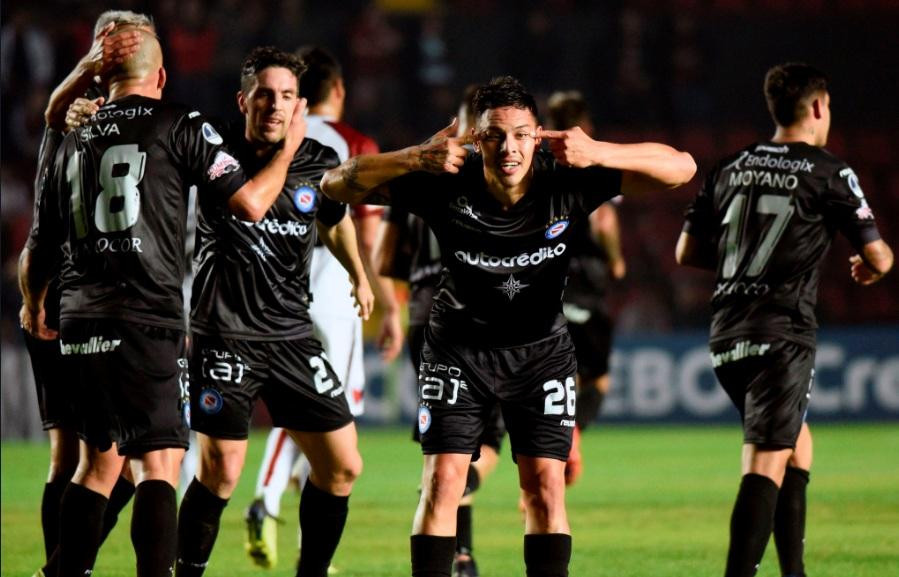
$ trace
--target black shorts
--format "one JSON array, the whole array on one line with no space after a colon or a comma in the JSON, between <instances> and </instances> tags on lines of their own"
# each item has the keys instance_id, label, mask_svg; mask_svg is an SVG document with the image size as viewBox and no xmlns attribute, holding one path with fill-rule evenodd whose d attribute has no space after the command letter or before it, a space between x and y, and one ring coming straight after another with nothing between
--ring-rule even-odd
<instances>
[{"instance_id":1,"label":"black shorts","mask_svg":"<svg viewBox=\"0 0 899 577\"><path fill-rule=\"evenodd\" d=\"M578 367L577 372L583 379L594 379L609 373L609 359L611 351L613 325L610 317L606 312L578 307L569 303L565 303L564 308L568 324L568 328L575 348Z\"/></svg>"},{"instance_id":2,"label":"black shorts","mask_svg":"<svg viewBox=\"0 0 899 577\"><path fill-rule=\"evenodd\" d=\"M49 341L35 338L26 332L24 336L33 371L40 414L44 430L59 428L75 430L76 424L72 407L71 390L73 377L66 358L61 354L59 338Z\"/></svg>"},{"instance_id":3,"label":"black shorts","mask_svg":"<svg viewBox=\"0 0 899 577\"><path fill-rule=\"evenodd\" d=\"M106 450L115 442L121 455L140 455L153 450L168 448L187 448L189 431L188 381L185 336L183 331L109 319L69 319L61 322L60 350L70 363L73 407L77 419L76 430L85 441L101 450Z\"/></svg>"},{"instance_id":4,"label":"black shorts","mask_svg":"<svg viewBox=\"0 0 899 577\"><path fill-rule=\"evenodd\" d=\"M564 330L544 339L522 346L499 348L479 347L442 338L429 329L426 333L419 373L419 401L418 422L424 454L455 453L476 454L486 429L491 423L491 414L498 402L509 436L513 455L567 459L570 450L575 411L575 381L576 363L573 346L568 331Z\"/></svg>"},{"instance_id":5,"label":"black shorts","mask_svg":"<svg viewBox=\"0 0 899 577\"><path fill-rule=\"evenodd\" d=\"M489 446L499 453L501 448L502 441L506 433L506 429L499 404L496 404L487 422L479 444ZM407 337L413 368L418 372L421 360L421 353L426 325L409 325ZM412 437L415 442L420 442L420 435L419 424L415 421L412 428ZM479 457L479 450L473 454L473 461Z\"/></svg>"},{"instance_id":6,"label":"black shorts","mask_svg":"<svg viewBox=\"0 0 899 577\"><path fill-rule=\"evenodd\" d=\"M719 381L740 413L743 424L745 443L764 446L793 448L805 419L813 383L815 350L790 341L748 337L739 337L712 344L711 348L714 370Z\"/></svg>"},{"instance_id":7,"label":"black shorts","mask_svg":"<svg viewBox=\"0 0 899 577\"><path fill-rule=\"evenodd\" d=\"M353 421L342 384L330 364L319 341L313 337L279 341L253 341L206 336L194 333L192 342L191 363L191 387L192 429L221 439L244 439L248 437L252 411L257 397L262 396L275 426L297 431L312 432L327 432L339 429Z\"/></svg>"}]
</instances>

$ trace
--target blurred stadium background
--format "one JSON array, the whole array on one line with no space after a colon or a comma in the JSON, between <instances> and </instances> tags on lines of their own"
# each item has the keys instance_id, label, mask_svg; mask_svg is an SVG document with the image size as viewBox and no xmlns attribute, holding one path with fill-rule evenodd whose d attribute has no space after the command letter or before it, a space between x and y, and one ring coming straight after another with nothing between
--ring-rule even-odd
<instances>
[{"instance_id":1,"label":"blurred stadium background","mask_svg":"<svg viewBox=\"0 0 899 577\"><path fill-rule=\"evenodd\" d=\"M93 21L104 8L128 8L154 15L167 53L168 98L186 101L215 116L234 119L240 61L252 46L270 43L289 50L310 43L325 45L342 59L349 95L347 120L389 149L420 141L448 122L466 85L505 72L521 77L542 103L554 89L578 89L587 96L601 138L617 141L659 140L690 151L699 163L700 175L676 192L625 200L620 210L628 277L612 287L609 300L617 322L612 394L604 415L614 420L730 420L735 415L714 383L704 345L711 278L703 273L676 267L672 254L683 211L715 157L772 132L760 90L764 71L773 63L800 58L830 74L834 119L829 148L854 166L889 244L899 249L899 165L899 130L897 70L899 6L894 0L645 0L601 2L582 0L354 0L321 3L308 0L180 0L100 2L49 0L38 3L16 0L2 2L2 438L42 439L28 364L16 323L19 298L15 279L16 259L30 225L33 176L45 105L49 92L89 46ZM812 405L812 419L899 419L899 276L895 272L877 286L862 290L848 280L848 243L837 240L823 269L819 313L822 326L818 386ZM413 376L404 357L386 368L372 351L367 362L371 383L365 424L393 424L410 419L414 410Z\"/></svg>"},{"instance_id":2,"label":"blurred stadium background","mask_svg":"<svg viewBox=\"0 0 899 577\"><path fill-rule=\"evenodd\" d=\"M102 10L128 8L154 15L167 53L168 98L190 102L210 115L234 119L240 62L251 47L270 43L289 50L311 43L325 45L342 59L349 96L347 120L390 149L422 140L449 122L465 86L506 72L521 77L542 103L554 89L578 89L588 97L600 138L617 141L659 140L692 152L701 174L677 192L624 200L620 210L628 278L612 286L609 297L617 328L612 367L613 386L601 419L622 425L594 428L585 438L587 476L569 495L578 543L572 575L697 575L718 572L736 475L739 437L735 413L714 381L705 344L712 278L703 273L676 267L673 254L683 211L716 156L772 133L760 89L765 69L778 62L804 59L830 74L834 117L829 148L856 169L888 244L899 250L899 81L899 4L894 0L442 0L166 0L150 1L7 0L0 4L2 139L2 394L0 428L3 444L3 575L29 574L39 560L39 492L46 466L46 450L28 361L17 324L16 260L31 223L33 177L44 108L50 91L89 47L93 22ZM899 385L899 272L863 290L848 279L848 244L838 238L822 270L818 372L810 419L838 424L820 430L810 555L821 575L886 575L897 567ZM406 569L408 530L420 457L405 435L415 411L414 377L405 356L384 367L370 343L366 361L369 386L361 440L367 468L354 499L354 513L337 560L349 575L397 575ZM506 458L496 478L484 488L480 521L482 561L495 575L512 575L520 563L511 463ZM255 432L245 477L226 516L227 530L213 560L232 575L256 574L242 557L241 509L249 498L263 442ZM131 562L126 530L117 530L97 567L106 575L126 575ZM293 548L291 531L282 531L282 549ZM761 577L776 575L770 553ZM679 480L662 493L659 479ZM691 527L689 543L682 538L685 522Z\"/></svg>"}]
</instances>

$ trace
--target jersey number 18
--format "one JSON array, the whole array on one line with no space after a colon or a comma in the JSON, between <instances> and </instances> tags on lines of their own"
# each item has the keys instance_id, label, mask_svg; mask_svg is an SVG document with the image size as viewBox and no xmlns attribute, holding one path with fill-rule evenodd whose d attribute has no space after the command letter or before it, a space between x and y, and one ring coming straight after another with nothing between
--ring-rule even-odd
<instances>
[{"instance_id":1,"label":"jersey number 18","mask_svg":"<svg viewBox=\"0 0 899 577\"><path fill-rule=\"evenodd\" d=\"M126 230L138 221L140 209L140 192L138 185L144 176L146 153L140 151L136 144L113 146L106 150L101 158L99 173L100 192L96 199L94 207L94 224L101 233L119 232ZM85 208L86 202L82 180L81 152L77 151L70 158L66 168L66 176L71 188L71 210L73 217L76 237L80 239L87 236L89 229L88 212Z\"/></svg>"}]
</instances>

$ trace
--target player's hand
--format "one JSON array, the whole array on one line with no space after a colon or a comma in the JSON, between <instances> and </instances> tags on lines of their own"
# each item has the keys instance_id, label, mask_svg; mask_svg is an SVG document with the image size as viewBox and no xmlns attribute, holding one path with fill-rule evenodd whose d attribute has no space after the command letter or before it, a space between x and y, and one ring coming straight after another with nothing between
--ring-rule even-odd
<instances>
[{"instance_id":1,"label":"player's hand","mask_svg":"<svg viewBox=\"0 0 899 577\"><path fill-rule=\"evenodd\" d=\"M351 294L355 301L355 306L358 310L358 316L367 321L369 319L373 309L375 300L374 294L366 277L363 275L362 279L357 284L351 280L353 287Z\"/></svg>"},{"instance_id":2,"label":"player's hand","mask_svg":"<svg viewBox=\"0 0 899 577\"><path fill-rule=\"evenodd\" d=\"M384 312L376 343L381 352L381 358L383 362L389 363L396 359L402 349L403 339L403 333L400 318L399 310Z\"/></svg>"},{"instance_id":3,"label":"player's hand","mask_svg":"<svg viewBox=\"0 0 899 577\"><path fill-rule=\"evenodd\" d=\"M41 308L35 311L24 305L20 309L19 319L20 317L20 326L27 332L36 338L43 340L55 340L58 336L58 331L46 327L45 316L45 310Z\"/></svg>"},{"instance_id":4,"label":"player's hand","mask_svg":"<svg viewBox=\"0 0 899 577\"><path fill-rule=\"evenodd\" d=\"M563 131L538 129L537 137L547 142L550 151L558 162L563 165L581 168L592 166L596 146L601 144L591 138L579 127L574 127Z\"/></svg>"},{"instance_id":5,"label":"player's hand","mask_svg":"<svg viewBox=\"0 0 899 577\"><path fill-rule=\"evenodd\" d=\"M105 97L98 97L97 99L91 100L84 98L78 98L71 104L67 110L65 119L66 125L66 132L73 130L85 124L99 109L105 102Z\"/></svg>"},{"instance_id":6,"label":"player's hand","mask_svg":"<svg viewBox=\"0 0 899 577\"><path fill-rule=\"evenodd\" d=\"M436 133L426 141L417 147L419 170L435 174L446 173L458 173L460 168L464 163L469 151L464 146L474 141L471 135L457 137L458 125L458 118L454 118L451 124Z\"/></svg>"},{"instance_id":7,"label":"player's hand","mask_svg":"<svg viewBox=\"0 0 899 577\"><path fill-rule=\"evenodd\" d=\"M105 77L111 68L124 62L138 51L143 40L143 33L138 29L131 29L113 35L116 26L115 22L110 22L98 32L90 49L82 60L83 64L91 70L94 76Z\"/></svg>"},{"instance_id":8,"label":"player's hand","mask_svg":"<svg viewBox=\"0 0 899 577\"><path fill-rule=\"evenodd\" d=\"M850 257L849 261L851 265L850 273L853 280L857 283L863 286L873 284L885 275L874 270L866 264L859 254Z\"/></svg>"},{"instance_id":9,"label":"player's hand","mask_svg":"<svg viewBox=\"0 0 899 577\"><path fill-rule=\"evenodd\" d=\"M298 149L304 139L308 128L305 113L307 106L307 98L300 98L295 107L291 118L287 133L283 142L284 150L292 156Z\"/></svg>"}]
</instances>

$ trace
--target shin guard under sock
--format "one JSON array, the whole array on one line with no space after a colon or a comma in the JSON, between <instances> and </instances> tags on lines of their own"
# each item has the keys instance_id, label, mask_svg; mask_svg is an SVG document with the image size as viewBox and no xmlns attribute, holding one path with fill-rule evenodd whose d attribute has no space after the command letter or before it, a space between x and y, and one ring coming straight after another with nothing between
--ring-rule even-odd
<instances>
[{"instance_id":1,"label":"shin guard under sock","mask_svg":"<svg viewBox=\"0 0 899 577\"><path fill-rule=\"evenodd\" d=\"M792 467L788 467L779 492L774 520L774 536L782 575L790 577L805 577L803 560L806 518L806 492L809 481L809 471Z\"/></svg>"},{"instance_id":2,"label":"shin guard under sock","mask_svg":"<svg viewBox=\"0 0 899 577\"><path fill-rule=\"evenodd\" d=\"M328 568L342 535L348 513L348 496L344 497L333 495L314 486L311 480L307 480L302 493L299 514L301 533L301 547L300 558L297 570L297 577L326 577Z\"/></svg>"},{"instance_id":3,"label":"shin guard under sock","mask_svg":"<svg viewBox=\"0 0 899 577\"><path fill-rule=\"evenodd\" d=\"M59 567L58 577L81 577L92 570L99 548L104 514L108 501L106 497L81 485L69 483L62 497L60 504Z\"/></svg>"},{"instance_id":4,"label":"shin guard under sock","mask_svg":"<svg viewBox=\"0 0 899 577\"><path fill-rule=\"evenodd\" d=\"M766 476L751 473L743 476L732 514L730 526L730 540L725 577L751 577L755 575L772 531L774 515L778 497L778 488L774 481Z\"/></svg>"},{"instance_id":5,"label":"shin guard under sock","mask_svg":"<svg viewBox=\"0 0 899 577\"><path fill-rule=\"evenodd\" d=\"M410 537L411 555L412 577L450 577L454 555L456 537L449 537L426 535L414 535Z\"/></svg>"},{"instance_id":6,"label":"shin guard under sock","mask_svg":"<svg viewBox=\"0 0 899 577\"><path fill-rule=\"evenodd\" d=\"M572 540L570 535L557 533L549 534L530 534L524 536L524 558L527 577L568 577L568 569L572 548Z\"/></svg>"},{"instance_id":7,"label":"shin guard under sock","mask_svg":"<svg viewBox=\"0 0 899 577\"><path fill-rule=\"evenodd\" d=\"M118 517L123 508L128 504L135 492L135 485L123 477L119 477L110 495L109 500L104 516L103 530L101 536L101 544L105 539L117 523Z\"/></svg>"},{"instance_id":8,"label":"shin guard under sock","mask_svg":"<svg viewBox=\"0 0 899 577\"><path fill-rule=\"evenodd\" d=\"M131 527L131 536L137 563L137 577L169 577L174 570L177 545L177 499L174 487L164 480L148 480L138 484L135 491Z\"/></svg>"},{"instance_id":9,"label":"shin guard under sock","mask_svg":"<svg viewBox=\"0 0 899 577\"><path fill-rule=\"evenodd\" d=\"M229 500L220 498L195 478L185 492L180 508L178 520L178 546L176 576L181 577L200 577L205 570L219 531L221 515Z\"/></svg>"},{"instance_id":10,"label":"shin guard under sock","mask_svg":"<svg viewBox=\"0 0 899 577\"><path fill-rule=\"evenodd\" d=\"M46 558L50 559L58 543L60 526L59 522L60 512L60 504L63 493L70 480L71 475L66 476L60 476L45 484L42 497L41 510L41 518L43 533Z\"/></svg>"}]
</instances>

